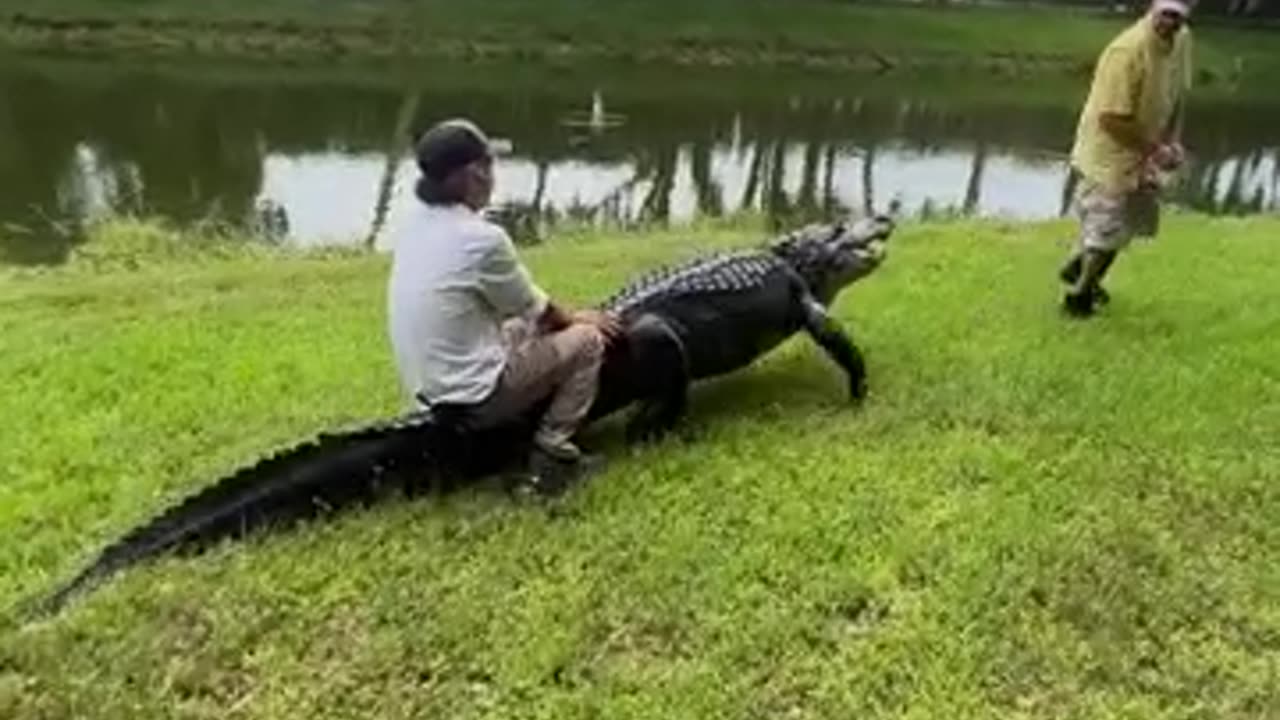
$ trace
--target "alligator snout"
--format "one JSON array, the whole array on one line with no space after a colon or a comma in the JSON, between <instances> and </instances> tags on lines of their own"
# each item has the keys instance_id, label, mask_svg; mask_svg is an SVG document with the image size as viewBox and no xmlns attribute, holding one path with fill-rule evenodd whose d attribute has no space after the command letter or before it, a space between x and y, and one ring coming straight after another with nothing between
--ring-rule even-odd
<instances>
[{"instance_id":1,"label":"alligator snout","mask_svg":"<svg viewBox=\"0 0 1280 720\"><path fill-rule=\"evenodd\" d=\"M893 232L896 226L895 222L892 217L886 214L880 214L858 220L852 230L853 237L868 245L878 243L882 244L886 242Z\"/></svg>"}]
</instances>

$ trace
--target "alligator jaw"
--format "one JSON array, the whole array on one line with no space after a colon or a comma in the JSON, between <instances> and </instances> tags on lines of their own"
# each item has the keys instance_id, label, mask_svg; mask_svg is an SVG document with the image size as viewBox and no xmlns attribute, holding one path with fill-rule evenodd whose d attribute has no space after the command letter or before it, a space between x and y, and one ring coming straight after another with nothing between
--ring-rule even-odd
<instances>
[{"instance_id":1,"label":"alligator jaw","mask_svg":"<svg viewBox=\"0 0 1280 720\"><path fill-rule=\"evenodd\" d=\"M882 246L887 242L896 227L894 221L888 215L877 215L858 220L850 231L859 243L865 244L869 247L878 244ZM878 252L883 253L883 247Z\"/></svg>"},{"instance_id":2,"label":"alligator jaw","mask_svg":"<svg viewBox=\"0 0 1280 720\"><path fill-rule=\"evenodd\" d=\"M887 254L887 238L878 238L869 242L864 251L864 256L870 260L878 264L884 260Z\"/></svg>"}]
</instances>

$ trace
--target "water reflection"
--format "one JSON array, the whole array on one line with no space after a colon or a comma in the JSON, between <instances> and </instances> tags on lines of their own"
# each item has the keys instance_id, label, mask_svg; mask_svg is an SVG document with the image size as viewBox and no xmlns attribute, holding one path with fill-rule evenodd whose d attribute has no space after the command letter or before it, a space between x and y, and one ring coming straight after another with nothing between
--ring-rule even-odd
<instances>
[{"instance_id":1,"label":"water reflection","mask_svg":"<svg viewBox=\"0 0 1280 720\"><path fill-rule=\"evenodd\" d=\"M820 143L756 143L679 146L650 162L532 161L518 157L498 160L494 213L525 241L540 238L562 220L622 226L659 222L678 222L746 210L765 211L780 224L855 210L882 209L895 200L912 216L978 215L1033 219L1065 214L1064 199L1070 197L1069 169L1064 160L1031 158L1012 150L995 150L985 144L922 152L895 143L872 149ZM285 214L293 241L304 244L350 243L359 238L373 238L380 247L412 218L414 165L407 157L394 164L384 222L374 222L385 155L324 152L288 156L273 154L264 159L264 182L257 203ZM1269 150L1198 170L1187 186L1189 205L1206 210L1254 212L1278 208L1277 151Z\"/></svg>"},{"instance_id":2,"label":"water reflection","mask_svg":"<svg viewBox=\"0 0 1280 720\"><path fill-rule=\"evenodd\" d=\"M974 214L1027 219L1062 214L1071 180L1062 154L1074 125L1074 107L949 102L936 94L913 98L910 86L867 97L856 94L815 96L733 95L687 92L676 99L601 90L598 85L474 89L416 84L408 90L374 84L275 83L254 77L199 79L142 72L56 73L27 65L0 70L0 218L5 232L0 251L10 262L58 262L78 239L75 221L102 213L154 213L186 222L228 221L268 238L291 243L385 243L411 222L413 165L404 151L408 128L452 114L467 114L514 142L514 154L498 163L497 211L519 237L533 240L566 219L623 225L676 222L746 210L762 210L779 223L886 205L895 199L911 215ZM1218 212L1256 212L1280 209L1280 110L1273 106L1252 107L1246 100L1195 108L1189 133L1197 161L1178 198L1191 207Z\"/></svg>"}]
</instances>

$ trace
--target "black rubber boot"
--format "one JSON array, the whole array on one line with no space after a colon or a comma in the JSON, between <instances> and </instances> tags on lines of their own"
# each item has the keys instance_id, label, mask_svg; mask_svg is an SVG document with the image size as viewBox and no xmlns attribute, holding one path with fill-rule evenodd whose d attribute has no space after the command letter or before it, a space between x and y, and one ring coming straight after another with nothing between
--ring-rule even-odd
<instances>
[{"instance_id":1,"label":"black rubber boot","mask_svg":"<svg viewBox=\"0 0 1280 720\"><path fill-rule=\"evenodd\" d=\"M1063 298L1063 310L1072 317L1088 317L1094 313L1094 304L1107 296L1098 283L1115 257L1115 252L1090 249L1085 249L1081 261L1081 269L1073 286Z\"/></svg>"},{"instance_id":2,"label":"black rubber boot","mask_svg":"<svg viewBox=\"0 0 1280 720\"><path fill-rule=\"evenodd\" d=\"M1082 253L1076 252L1059 271L1059 276L1062 282L1069 285L1073 285L1078 281L1082 268L1083 262Z\"/></svg>"},{"instance_id":3,"label":"black rubber boot","mask_svg":"<svg viewBox=\"0 0 1280 720\"><path fill-rule=\"evenodd\" d=\"M508 491L517 496L536 496L542 498L553 498L560 497L573 487L583 483L604 470L607 464L603 455L582 453L572 457L554 453L540 447L535 447L530 454L527 471L514 478L508 485Z\"/></svg>"},{"instance_id":4,"label":"black rubber boot","mask_svg":"<svg viewBox=\"0 0 1280 720\"><path fill-rule=\"evenodd\" d=\"M1111 251L1102 251L1099 263L1097 274L1093 281L1092 286L1093 295L1096 302L1101 305L1107 305L1110 301L1110 294L1102 287L1101 283L1117 256L1117 252L1113 250Z\"/></svg>"},{"instance_id":5,"label":"black rubber boot","mask_svg":"<svg viewBox=\"0 0 1280 720\"><path fill-rule=\"evenodd\" d=\"M1095 298L1093 294L1085 292L1070 291L1064 295L1062 303L1062 309L1068 316L1079 318L1085 318L1094 315L1094 304Z\"/></svg>"},{"instance_id":6,"label":"black rubber boot","mask_svg":"<svg viewBox=\"0 0 1280 720\"><path fill-rule=\"evenodd\" d=\"M1092 293L1094 301L1101 306L1110 303L1110 295L1099 283L1116 256L1115 251L1104 251L1102 255L1099 276L1094 280ZM1059 271L1059 276L1063 283L1074 286L1078 281L1083 268L1083 254L1077 251Z\"/></svg>"}]
</instances>

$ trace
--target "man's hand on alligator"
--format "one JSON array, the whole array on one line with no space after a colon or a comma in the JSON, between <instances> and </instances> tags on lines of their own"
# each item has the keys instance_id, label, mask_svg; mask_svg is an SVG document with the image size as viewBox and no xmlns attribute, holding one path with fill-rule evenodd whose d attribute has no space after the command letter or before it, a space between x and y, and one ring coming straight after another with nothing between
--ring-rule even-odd
<instances>
[{"instance_id":1,"label":"man's hand on alligator","mask_svg":"<svg viewBox=\"0 0 1280 720\"><path fill-rule=\"evenodd\" d=\"M624 335L624 330L618 317L611 313L593 309L575 311L572 316L573 322L591 325L600 330L610 344L617 342Z\"/></svg>"}]
</instances>

